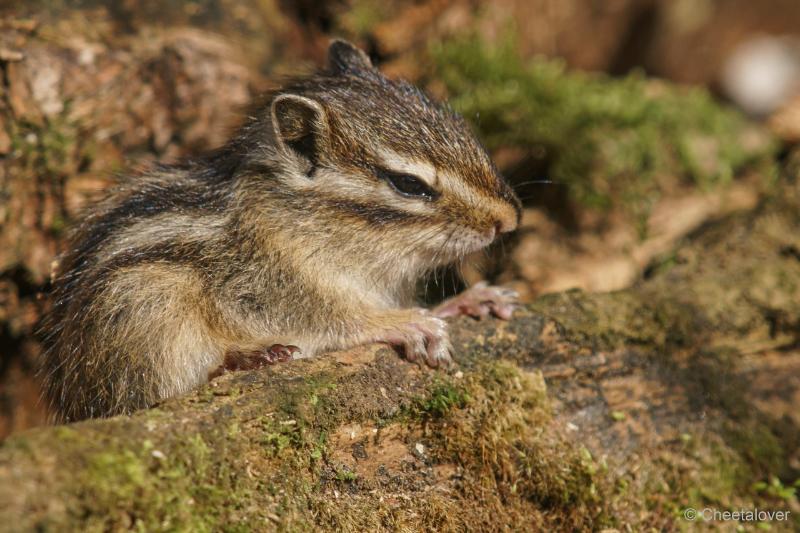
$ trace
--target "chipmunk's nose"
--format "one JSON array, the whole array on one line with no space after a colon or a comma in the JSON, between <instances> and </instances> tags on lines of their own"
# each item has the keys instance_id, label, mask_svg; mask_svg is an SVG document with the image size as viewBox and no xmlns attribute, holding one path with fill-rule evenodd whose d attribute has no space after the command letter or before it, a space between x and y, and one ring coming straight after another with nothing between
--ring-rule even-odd
<instances>
[{"instance_id":1,"label":"chipmunk's nose","mask_svg":"<svg viewBox=\"0 0 800 533\"><path fill-rule=\"evenodd\" d=\"M503 219L495 221L495 233L498 234L510 232L516 229L517 225L516 218L511 219Z\"/></svg>"},{"instance_id":2,"label":"chipmunk's nose","mask_svg":"<svg viewBox=\"0 0 800 533\"><path fill-rule=\"evenodd\" d=\"M497 214L494 225L496 235L513 231L517 228L519 216L516 210L512 209L507 209Z\"/></svg>"},{"instance_id":3,"label":"chipmunk's nose","mask_svg":"<svg viewBox=\"0 0 800 533\"><path fill-rule=\"evenodd\" d=\"M493 226L489 231L489 235L492 240L501 234L510 232L516 229L518 224L518 216L515 210L509 210L506 212L505 210L496 214Z\"/></svg>"}]
</instances>

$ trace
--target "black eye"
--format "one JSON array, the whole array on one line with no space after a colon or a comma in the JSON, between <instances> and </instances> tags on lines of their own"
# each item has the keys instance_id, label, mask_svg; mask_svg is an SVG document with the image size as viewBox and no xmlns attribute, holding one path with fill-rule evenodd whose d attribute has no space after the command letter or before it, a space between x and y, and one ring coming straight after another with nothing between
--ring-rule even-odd
<instances>
[{"instance_id":1,"label":"black eye","mask_svg":"<svg viewBox=\"0 0 800 533\"><path fill-rule=\"evenodd\" d=\"M408 174L395 172L378 168L377 173L378 177L386 181L395 191L404 196L409 197L417 197L429 200L434 200L439 197L439 192L433 189L423 181L415 176Z\"/></svg>"}]
</instances>

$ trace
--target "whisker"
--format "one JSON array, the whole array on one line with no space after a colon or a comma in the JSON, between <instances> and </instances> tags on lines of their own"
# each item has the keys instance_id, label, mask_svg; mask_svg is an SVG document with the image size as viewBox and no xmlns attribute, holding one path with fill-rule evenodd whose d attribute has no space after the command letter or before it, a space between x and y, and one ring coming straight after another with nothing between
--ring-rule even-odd
<instances>
[{"instance_id":1,"label":"whisker","mask_svg":"<svg viewBox=\"0 0 800 533\"><path fill-rule=\"evenodd\" d=\"M453 294L457 294L458 292L458 288L456 284L456 278L454 275L451 279L453 290L452 288ZM463 278L462 273L461 275L460 269L461 268L457 269L458 276Z\"/></svg>"},{"instance_id":2,"label":"whisker","mask_svg":"<svg viewBox=\"0 0 800 533\"><path fill-rule=\"evenodd\" d=\"M522 182L517 182L513 183L513 187L518 187L535 184L549 184L562 185L566 186L567 184L563 182L550 180L551 179L540 179L538 180L533 180Z\"/></svg>"}]
</instances>

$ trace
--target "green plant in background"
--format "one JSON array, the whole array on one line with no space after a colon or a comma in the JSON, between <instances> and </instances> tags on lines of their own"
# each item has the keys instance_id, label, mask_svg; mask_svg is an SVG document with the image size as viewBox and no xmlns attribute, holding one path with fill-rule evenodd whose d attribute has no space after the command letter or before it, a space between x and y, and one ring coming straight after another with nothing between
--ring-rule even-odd
<instances>
[{"instance_id":1,"label":"green plant in background","mask_svg":"<svg viewBox=\"0 0 800 533\"><path fill-rule=\"evenodd\" d=\"M707 190L730 181L747 166L759 163L769 166L778 144L735 111L719 105L705 89L676 87L635 74L619 79L603 75L567 71L563 62L538 58L523 62L510 40L494 47L474 36L438 43L431 50L437 76L446 85L452 106L472 122L489 148L510 147L544 151L550 180L568 186L570 198L581 205L604 209L622 207L631 213L646 216L654 202L665 192L688 185Z\"/></svg>"}]
</instances>

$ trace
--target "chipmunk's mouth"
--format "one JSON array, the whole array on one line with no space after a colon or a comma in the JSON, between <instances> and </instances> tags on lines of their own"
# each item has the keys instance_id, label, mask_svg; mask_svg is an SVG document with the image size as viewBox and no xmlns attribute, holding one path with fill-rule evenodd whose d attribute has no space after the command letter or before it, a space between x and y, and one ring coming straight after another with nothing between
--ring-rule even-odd
<instances>
[{"instance_id":1,"label":"chipmunk's mouth","mask_svg":"<svg viewBox=\"0 0 800 533\"><path fill-rule=\"evenodd\" d=\"M446 251L447 259L451 260L456 259L485 248L493 242L495 238L494 231L486 232L481 232L470 229L454 232L450 235L442 247L443 251Z\"/></svg>"},{"instance_id":2,"label":"chipmunk's mouth","mask_svg":"<svg viewBox=\"0 0 800 533\"><path fill-rule=\"evenodd\" d=\"M416 253L421 254L432 264L441 265L451 263L460 259L472 253L488 247L496 238L496 229L482 231L461 225L442 230L435 235L425 238L421 238L416 241Z\"/></svg>"}]
</instances>

